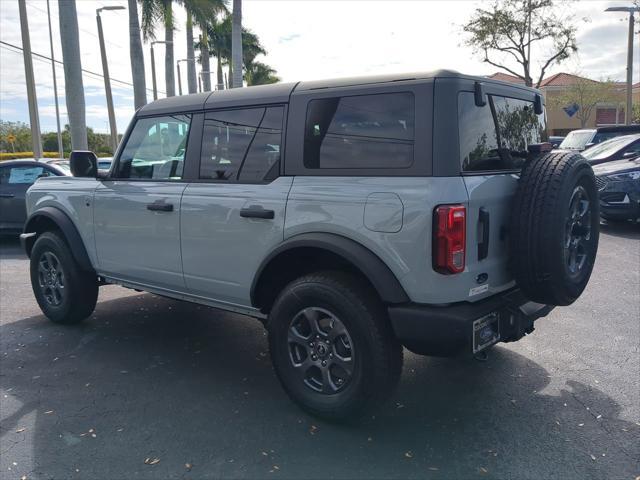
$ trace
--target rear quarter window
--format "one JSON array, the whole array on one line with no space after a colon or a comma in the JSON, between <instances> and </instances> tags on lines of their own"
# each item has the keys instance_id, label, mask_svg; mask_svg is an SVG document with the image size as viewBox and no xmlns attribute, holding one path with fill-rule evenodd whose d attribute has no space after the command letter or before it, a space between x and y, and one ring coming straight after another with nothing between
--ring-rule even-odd
<instances>
[{"instance_id":1,"label":"rear quarter window","mask_svg":"<svg viewBox=\"0 0 640 480\"><path fill-rule=\"evenodd\" d=\"M415 128L415 102L413 93L409 92L323 98L310 101L307 110L304 141L304 166L310 169L366 169L407 168L413 165Z\"/></svg>"},{"instance_id":2,"label":"rear quarter window","mask_svg":"<svg viewBox=\"0 0 640 480\"><path fill-rule=\"evenodd\" d=\"M489 95L487 104L482 107L476 106L473 92L460 92L458 100L458 121L461 170L465 172L507 170L519 170L529 154L527 150L529 145L546 140L546 127L544 114L535 115L533 102L505 97Z\"/></svg>"}]
</instances>

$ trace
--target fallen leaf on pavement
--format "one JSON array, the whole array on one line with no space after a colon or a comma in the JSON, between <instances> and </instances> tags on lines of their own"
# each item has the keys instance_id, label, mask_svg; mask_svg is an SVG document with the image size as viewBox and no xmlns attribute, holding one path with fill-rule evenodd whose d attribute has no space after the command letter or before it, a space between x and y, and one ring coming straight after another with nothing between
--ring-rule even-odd
<instances>
[{"instance_id":1,"label":"fallen leaf on pavement","mask_svg":"<svg viewBox=\"0 0 640 480\"><path fill-rule=\"evenodd\" d=\"M48 410L50 411L46 411L43 413L47 414L51 414L55 411L51 410Z\"/></svg>"},{"instance_id":2,"label":"fallen leaf on pavement","mask_svg":"<svg viewBox=\"0 0 640 480\"><path fill-rule=\"evenodd\" d=\"M483 474L487 474L488 473L488 469L484 467L479 467L479 472Z\"/></svg>"},{"instance_id":3,"label":"fallen leaf on pavement","mask_svg":"<svg viewBox=\"0 0 640 480\"><path fill-rule=\"evenodd\" d=\"M20 429L16 430L16 433L20 433L26 430L26 428L25 427L21 427L23 428L18 428Z\"/></svg>"},{"instance_id":4,"label":"fallen leaf on pavement","mask_svg":"<svg viewBox=\"0 0 640 480\"><path fill-rule=\"evenodd\" d=\"M146 458L144 462L145 464L150 465L154 465L159 463L161 459L157 458Z\"/></svg>"},{"instance_id":5,"label":"fallen leaf on pavement","mask_svg":"<svg viewBox=\"0 0 640 480\"><path fill-rule=\"evenodd\" d=\"M590 458L594 461L596 460L596 457L594 455L590 454Z\"/></svg>"},{"instance_id":6,"label":"fallen leaf on pavement","mask_svg":"<svg viewBox=\"0 0 640 480\"><path fill-rule=\"evenodd\" d=\"M189 463L185 463L185 468L189 471L191 470L193 465Z\"/></svg>"},{"instance_id":7,"label":"fallen leaf on pavement","mask_svg":"<svg viewBox=\"0 0 640 480\"><path fill-rule=\"evenodd\" d=\"M405 452L404 456L407 458L413 458L413 455L411 451L407 451L409 452Z\"/></svg>"}]
</instances>

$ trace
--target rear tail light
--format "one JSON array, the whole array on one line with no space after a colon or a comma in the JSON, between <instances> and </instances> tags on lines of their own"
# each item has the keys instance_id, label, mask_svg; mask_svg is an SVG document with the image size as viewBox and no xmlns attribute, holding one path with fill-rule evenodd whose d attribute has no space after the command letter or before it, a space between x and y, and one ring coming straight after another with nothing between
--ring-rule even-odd
<instances>
[{"instance_id":1,"label":"rear tail light","mask_svg":"<svg viewBox=\"0 0 640 480\"><path fill-rule=\"evenodd\" d=\"M433 268L437 271L444 274L453 274L462 272L465 267L466 239L466 209L464 205L444 205L436 208L434 214L433 237Z\"/></svg>"}]
</instances>

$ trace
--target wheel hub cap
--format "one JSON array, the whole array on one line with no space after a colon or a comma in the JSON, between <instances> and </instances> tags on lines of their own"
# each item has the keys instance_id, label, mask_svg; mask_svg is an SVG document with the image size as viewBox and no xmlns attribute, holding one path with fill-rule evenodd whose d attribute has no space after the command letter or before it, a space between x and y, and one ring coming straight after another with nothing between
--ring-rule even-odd
<instances>
[{"instance_id":1,"label":"wheel hub cap","mask_svg":"<svg viewBox=\"0 0 640 480\"><path fill-rule=\"evenodd\" d=\"M63 301L65 292L65 277L58 258L53 252L47 251L40 256L38 263L38 281L39 287L47 303L58 307Z\"/></svg>"},{"instance_id":2,"label":"wheel hub cap","mask_svg":"<svg viewBox=\"0 0 640 480\"><path fill-rule=\"evenodd\" d=\"M581 186L577 186L574 190L570 201L565 233L565 259L568 270L571 275L578 275L582 270L586 263L591 237L591 206L590 199L585 189Z\"/></svg>"},{"instance_id":3,"label":"wheel hub cap","mask_svg":"<svg viewBox=\"0 0 640 480\"><path fill-rule=\"evenodd\" d=\"M325 394L333 394L343 389L349 382L353 374L355 358L351 338L344 324L332 313L325 309L317 307L310 307L304 309L294 316L288 331L288 343L289 357L294 371L301 381L309 388L317 392Z\"/></svg>"}]
</instances>

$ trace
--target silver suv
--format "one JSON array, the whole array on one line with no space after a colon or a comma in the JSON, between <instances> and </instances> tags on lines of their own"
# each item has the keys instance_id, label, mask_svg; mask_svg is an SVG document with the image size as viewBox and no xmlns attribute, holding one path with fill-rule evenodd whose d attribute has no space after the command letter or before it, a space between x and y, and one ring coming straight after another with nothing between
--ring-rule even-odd
<instances>
[{"instance_id":1,"label":"silver suv","mask_svg":"<svg viewBox=\"0 0 640 480\"><path fill-rule=\"evenodd\" d=\"M543 100L537 90L447 71L431 73L281 84L169 98L148 104L136 113L107 173L99 170L92 152L74 152L70 160L74 177L41 179L28 191L28 218L22 240L31 261L31 279L36 299L46 316L58 323L77 323L92 314L101 284L114 284L256 317L268 330L271 356L276 373L291 398L309 412L327 418L344 418L361 412L388 396L401 376L403 347L423 355L479 354L496 343L514 341L533 331L534 321L558 305L569 305L583 292L591 273L598 244L598 202L592 169L578 153L548 153Z\"/></svg>"}]
</instances>

